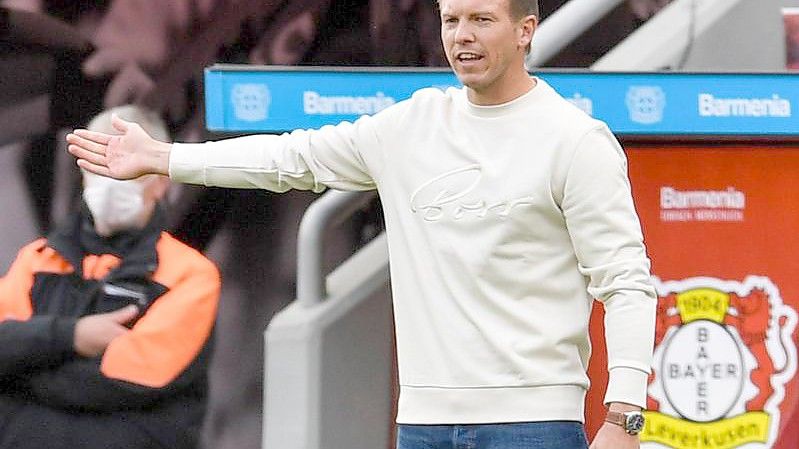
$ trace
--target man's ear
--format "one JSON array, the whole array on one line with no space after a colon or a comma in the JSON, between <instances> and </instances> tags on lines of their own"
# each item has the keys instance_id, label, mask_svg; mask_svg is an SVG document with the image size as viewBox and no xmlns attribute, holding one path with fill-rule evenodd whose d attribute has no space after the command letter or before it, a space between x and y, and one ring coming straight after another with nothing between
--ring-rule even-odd
<instances>
[{"instance_id":1,"label":"man's ear","mask_svg":"<svg viewBox=\"0 0 799 449\"><path fill-rule=\"evenodd\" d=\"M519 34L519 41L518 43L520 48L527 48L531 43L534 34L537 28L538 24L538 18L534 15L528 15L522 19L520 23Z\"/></svg>"}]
</instances>

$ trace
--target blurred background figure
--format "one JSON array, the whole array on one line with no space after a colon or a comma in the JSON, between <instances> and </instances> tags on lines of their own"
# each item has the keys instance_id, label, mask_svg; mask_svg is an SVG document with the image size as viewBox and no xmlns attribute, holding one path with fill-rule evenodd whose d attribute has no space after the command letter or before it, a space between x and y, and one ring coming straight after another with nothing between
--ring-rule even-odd
<instances>
[{"instance_id":1,"label":"blurred background figure","mask_svg":"<svg viewBox=\"0 0 799 449\"><path fill-rule=\"evenodd\" d=\"M782 9L783 21L785 29L786 43L786 68L790 70L799 70L799 7L786 7Z\"/></svg>"},{"instance_id":2,"label":"blurred background figure","mask_svg":"<svg viewBox=\"0 0 799 449\"><path fill-rule=\"evenodd\" d=\"M435 2L419 0L293 0L277 2L265 0L0 0L17 17L35 17L51 25L37 27L38 34L23 33L19 24L2 36L0 74L0 146L0 178L0 186L15 216L0 217L0 226L8 237L0 241L0 270L8 265L19 246L73 214L82 178L62 146L64 131L78 127L103 110L128 103L138 103L161 114L175 141L194 142L215 138L204 128L203 69L215 63L245 63L278 65L447 66L439 36L439 17ZM317 195L304 191L274 196L264 191L172 186L167 199L170 205L165 224L173 235L218 263L224 279L217 318L216 340L210 370L209 404L203 434L204 447L216 449L255 449L261 446L264 348L262 333L272 316L294 298L296 234L301 215ZM554 67L585 67L631 31L637 23L628 1L619 5L609 19L548 63ZM331 231L337 235L327 253L329 267L383 229L379 203L373 202L350 221ZM567 0L541 0L544 19Z\"/></svg>"},{"instance_id":3,"label":"blurred background figure","mask_svg":"<svg viewBox=\"0 0 799 449\"><path fill-rule=\"evenodd\" d=\"M220 286L219 272L211 261L165 232L165 212L159 203L168 189L169 179L150 176L130 181L118 182L84 173L80 206L55 231L23 247L6 275L0 279L0 448L197 448L207 400L207 374ZM167 139L168 132L157 114L129 105L102 113L87 126L97 131L112 132L110 114L142 121L143 127Z\"/></svg>"},{"instance_id":4,"label":"blurred background figure","mask_svg":"<svg viewBox=\"0 0 799 449\"><path fill-rule=\"evenodd\" d=\"M671 2L673 0L627 0L634 15L642 22L652 17Z\"/></svg>"}]
</instances>

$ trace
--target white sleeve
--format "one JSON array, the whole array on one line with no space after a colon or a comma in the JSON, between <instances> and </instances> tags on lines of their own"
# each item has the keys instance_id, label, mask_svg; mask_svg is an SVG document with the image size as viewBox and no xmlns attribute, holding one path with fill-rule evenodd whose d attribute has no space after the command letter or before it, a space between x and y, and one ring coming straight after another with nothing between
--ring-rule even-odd
<instances>
[{"instance_id":1,"label":"white sleeve","mask_svg":"<svg viewBox=\"0 0 799 449\"><path fill-rule=\"evenodd\" d=\"M577 257L581 273L588 278L588 293L603 303L605 310L605 334L608 356L609 381L604 402L622 402L645 407L647 382L651 367L654 338L656 294L651 283L650 263L644 246L640 223L634 208L624 152L615 138L605 126L598 126L586 134L579 143L566 179L562 208Z\"/></svg>"},{"instance_id":2,"label":"white sleeve","mask_svg":"<svg viewBox=\"0 0 799 449\"><path fill-rule=\"evenodd\" d=\"M374 176L382 167L382 156L384 149L380 148L376 117L364 116L353 123L343 122L334 126L329 125L316 130L299 130L280 135L254 135L196 144L174 144L170 153L169 176L179 182L223 187L264 189L279 192L295 189L321 191L328 187L344 190L370 190L376 188Z\"/></svg>"}]
</instances>

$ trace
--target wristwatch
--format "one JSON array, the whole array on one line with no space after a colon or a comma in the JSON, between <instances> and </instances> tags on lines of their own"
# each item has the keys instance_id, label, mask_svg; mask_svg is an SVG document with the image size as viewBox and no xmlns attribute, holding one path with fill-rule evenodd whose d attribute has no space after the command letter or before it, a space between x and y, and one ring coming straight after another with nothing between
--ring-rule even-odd
<instances>
[{"instance_id":1,"label":"wristwatch","mask_svg":"<svg viewBox=\"0 0 799 449\"><path fill-rule=\"evenodd\" d=\"M622 412L608 411L605 421L614 424L621 426L625 431L627 433L631 435L636 435L640 433L644 426L645 420L643 413L639 411Z\"/></svg>"}]
</instances>

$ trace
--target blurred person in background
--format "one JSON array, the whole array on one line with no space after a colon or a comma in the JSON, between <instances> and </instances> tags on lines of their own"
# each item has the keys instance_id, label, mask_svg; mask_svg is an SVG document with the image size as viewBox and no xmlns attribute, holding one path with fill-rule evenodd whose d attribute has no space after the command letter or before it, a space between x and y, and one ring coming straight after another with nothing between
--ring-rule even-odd
<instances>
[{"instance_id":1,"label":"blurred person in background","mask_svg":"<svg viewBox=\"0 0 799 449\"><path fill-rule=\"evenodd\" d=\"M673 1L674 0L628 0L628 3L635 17L641 22L643 22L651 18Z\"/></svg>"},{"instance_id":2,"label":"blurred person in background","mask_svg":"<svg viewBox=\"0 0 799 449\"><path fill-rule=\"evenodd\" d=\"M168 190L169 180L155 175L127 181L118 181L83 172L82 204L66 222L46 236L23 247L6 275L0 279L0 448L28 449L197 448L207 400L207 372L221 280L214 263L165 232L165 213L159 202ZM159 115L133 105L109 110L93 119L87 128L111 133L111 114L138 121L155 136L170 137Z\"/></svg>"},{"instance_id":3,"label":"blurred person in background","mask_svg":"<svg viewBox=\"0 0 799 449\"><path fill-rule=\"evenodd\" d=\"M58 196L74 196L81 176L75 171L68 189L54 176L63 172L54 159L59 133L80 124L103 109L130 102L143 104L164 114L175 137L183 141L201 141L212 137L203 126L202 89L203 68L217 62L294 65L399 65L414 66L447 65L436 30L438 21L435 4L420 0L294 0L283 2L260 0L5 0L2 4L15 9L35 12L64 22L91 44L87 50L59 59L58 69L52 72L49 133L32 137L22 163L39 227L44 233L63 213ZM185 187L170 189L169 229L174 236L201 251L211 246L226 280L219 312L211 376L210 398L204 441L209 449L251 449L260 448L264 350L262 332L273 315L294 297L296 230L303 211L317 196L307 191L275 196L261 190ZM341 248L331 248L328 255L349 254L366 231L380 226L379 205L375 204L356 216L354 223L335 240ZM51 38L57 41L62 37L58 32Z\"/></svg>"},{"instance_id":4,"label":"blurred person in background","mask_svg":"<svg viewBox=\"0 0 799 449\"><path fill-rule=\"evenodd\" d=\"M92 29L102 11L102 2L75 1L3 0L0 4L7 18L7 27L0 46L0 58L10 57L6 70L9 74L6 84L0 84L2 103L14 112L24 115L24 121L47 122L27 125L37 134L26 136L25 150L21 155L20 170L27 189L38 233L46 234L51 227L56 167L56 152L60 130L73 127L77 123L85 123L102 109L102 91L107 83L104 79L88 79L82 76L80 66L82 61L92 50L90 38ZM14 73L15 57L46 58L49 63L33 69L25 65L18 73ZM28 107L13 111L13 106L33 99L36 95L46 95L46 108L39 114L37 108ZM27 94L32 98L17 98ZM75 189L67 195L73 197ZM78 185L75 175L73 185Z\"/></svg>"},{"instance_id":5,"label":"blurred person in background","mask_svg":"<svg viewBox=\"0 0 799 449\"><path fill-rule=\"evenodd\" d=\"M632 199L624 151L605 124L586 115L557 94L543 79L528 74L523 64L540 17L536 0L440 0L441 40L451 66L464 88L426 89L374 115L315 130L298 130L278 136L257 135L196 144L166 143L151 138L137 124L118 119L115 124L122 137L79 130L68 136L69 148L83 169L124 180L151 173L167 175L181 182L286 192L291 189L378 190L386 214L400 379L398 414L398 449L443 448L466 445L487 449L588 448L583 428L584 398L589 382L585 372L590 351L588 324L593 297L604 305L608 356L607 415L590 448L595 449L637 449L654 338L655 296L641 230Z\"/></svg>"}]
</instances>

